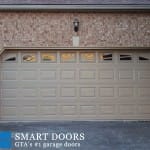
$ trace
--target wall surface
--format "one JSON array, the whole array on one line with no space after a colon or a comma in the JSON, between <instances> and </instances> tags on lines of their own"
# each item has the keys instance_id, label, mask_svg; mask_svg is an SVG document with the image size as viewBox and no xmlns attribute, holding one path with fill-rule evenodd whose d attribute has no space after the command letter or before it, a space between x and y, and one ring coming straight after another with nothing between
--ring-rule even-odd
<instances>
[{"instance_id":1,"label":"wall surface","mask_svg":"<svg viewBox=\"0 0 150 150\"><path fill-rule=\"evenodd\" d=\"M103 5L108 4L127 4L125 5L130 4L150 4L150 1L148 0L141 0L143 1L139 0L114 0L116 1L110 0L82 0L84 1L78 0L53 0L49 1L51 0L43 0L45 1L41 0L0 0L0 4L30 4L28 5L33 4L48 4L52 5L53 4L60 4L58 5L63 4L61 5L70 4L95 4L95 5L98 4L105 4Z\"/></svg>"},{"instance_id":2,"label":"wall surface","mask_svg":"<svg viewBox=\"0 0 150 150\"><path fill-rule=\"evenodd\" d=\"M73 30L73 19L78 18L80 22L80 29L78 35L80 38L80 42L79 47L150 47L150 13L45 13L21 12L17 13L3 12L0 15L0 45L1 49L4 47L71 47L73 46L72 42L72 38L75 34Z\"/></svg>"}]
</instances>

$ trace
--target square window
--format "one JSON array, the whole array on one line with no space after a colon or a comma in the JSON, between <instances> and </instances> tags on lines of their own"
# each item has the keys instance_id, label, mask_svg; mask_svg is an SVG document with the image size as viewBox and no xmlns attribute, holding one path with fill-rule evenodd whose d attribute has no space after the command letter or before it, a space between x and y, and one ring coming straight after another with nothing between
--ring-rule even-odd
<instances>
[{"instance_id":1,"label":"square window","mask_svg":"<svg viewBox=\"0 0 150 150\"><path fill-rule=\"evenodd\" d=\"M41 53L41 58L42 62L57 62L57 54L56 53L52 53L44 52L45 53Z\"/></svg>"},{"instance_id":2,"label":"square window","mask_svg":"<svg viewBox=\"0 0 150 150\"><path fill-rule=\"evenodd\" d=\"M26 62L24 63L28 62L32 63L37 61L37 57L36 53L23 53L22 56L22 62Z\"/></svg>"},{"instance_id":3,"label":"square window","mask_svg":"<svg viewBox=\"0 0 150 150\"><path fill-rule=\"evenodd\" d=\"M15 53L6 53L2 55L2 62L16 62L17 60L17 54Z\"/></svg>"},{"instance_id":4,"label":"square window","mask_svg":"<svg viewBox=\"0 0 150 150\"><path fill-rule=\"evenodd\" d=\"M90 52L83 52L81 53L80 54L80 61L83 62L96 62L96 53Z\"/></svg>"},{"instance_id":5,"label":"square window","mask_svg":"<svg viewBox=\"0 0 150 150\"><path fill-rule=\"evenodd\" d=\"M64 52L60 54L61 63L62 62L67 63L76 62L76 53L72 52Z\"/></svg>"},{"instance_id":6,"label":"square window","mask_svg":"<svg viewBox=\"0 0 150 150\"><path fill-rule=\"evenodd\" d=\"M107 62L111 62L113 59L113 54L111 53L100 53L99 56L99 60L102 61Z\"/></svg>"},{"instance_id":7,"label":"square window","mask_svg":"<svg viewBox=\"0 0 150 150\"><path fill-rule=\"evenodd\" d=\"M132 54L128 53L122 53L120 54L119 55L119 60L122 61L129 62L127 61L132 61L133 57L132 59Z\"/></svg>"},{"instance_id":8,"label":"square window","mask_svg":"<svg viewBox=\"0 0 150 150\"><path fill-rule=\"evenodd\" d=\"M141 62L150 62L150 54L148 53L141 53L143 54L139 54L138 57L138 61Z\"/></svg>"}]
</instances>

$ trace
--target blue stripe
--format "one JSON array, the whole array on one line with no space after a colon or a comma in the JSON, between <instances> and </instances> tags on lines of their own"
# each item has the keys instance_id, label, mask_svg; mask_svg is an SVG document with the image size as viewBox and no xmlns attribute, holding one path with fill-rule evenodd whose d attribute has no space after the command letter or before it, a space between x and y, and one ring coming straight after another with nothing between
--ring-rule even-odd
<instances>
[{"instance_id":1,"label":"blue stripe","mask_svg":"<svg viewBox=\"0 0 150 150\"><path fill-rule=\"evenodd\" d=\"M11 132L6 132L2 131L1 133L0 131L0 148L4 148L8 149L11 148L11 144L12 146L11 141Z\"/></svg>"}]
</instances>

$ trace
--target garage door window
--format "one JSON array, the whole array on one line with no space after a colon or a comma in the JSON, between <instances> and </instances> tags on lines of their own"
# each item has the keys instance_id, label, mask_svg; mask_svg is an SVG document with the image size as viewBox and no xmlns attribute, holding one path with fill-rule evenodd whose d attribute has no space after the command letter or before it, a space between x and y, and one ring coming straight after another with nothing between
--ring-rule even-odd
<instances>
[{"instance_id":1,"label":"garage door window","mask_svg":"<svg viewBox=\"0 0 150 150\"><path fill-rule=\"evenodd\" d=\"M42 62L57 62L57 54L55 53L41 53L41 58Z\"/></svg>"},{"instance_id":2,"label":"garage door window","mask_svg":"<svg viewBox=\"0 0 150 150\"><path fill-rule=\"evenodd\" d=\"M36 62L37 61L37 57L35 53L25 53L27 54L23 54L22 57L22 61L25 62Z\"/></svg>"},{"instance_id":3,"label":"garage door window","mask_svg":"<svg viewBox=\"0 0 150 150\"><path fill-rule=\"evenodd\" d=\"M149 62L150 60L150 55L147 53L142 53L144 54L139 54L138 57L139 62Z\"/></svg>"},{"instance_id":4,"label":"garage door window","mask_svg":"<svg viewBox=\"0 0 150 150\"><path fill-rule=\"evenodd\" d=\"M80 61L83 62L95 62L96 60L96 53L88 52L90 53L80 53Z\"/></svg>"},{"instance_id":5,"label":"garage door window","mask_svg":"<svg viewBox=\"0 0 150 150\"><path fill-rule=\"evenodd\" d=\"M61 62L67 63L76 62L76 53L65 52L60 54L61 60Z\"/></svg>"},{"instance_id":6,"label":"garage door window","mask_svg":"<svg viewBox=\"0 0 150 150\"><path fill-rule=\"evenodd\" d=\"M17 54L13 53L9 54L5 54L2 58L2 62L16 62L17 60Z\"/></svg>"},{"instance_id":7,"label":"garage door window","mask_svg":"<svg viewBox=\"0 0 150 150\"><path fill-rule=\"evenodd\" d=\"M109 62L113 61L113 54L111 53L100 53L99 56L101 62Z\"/></svg>"},{"instance_id":8,"label":"garage door window","mask_svg":"<svg viewBox=\"0 0 150 150\"><path fill-rule=\"evenodd\" d=\"M120 61L128 61L126 62L131 61L132 61L132 54L124 53L120 54L119 57Z\"/></svg>"}]
</instances>

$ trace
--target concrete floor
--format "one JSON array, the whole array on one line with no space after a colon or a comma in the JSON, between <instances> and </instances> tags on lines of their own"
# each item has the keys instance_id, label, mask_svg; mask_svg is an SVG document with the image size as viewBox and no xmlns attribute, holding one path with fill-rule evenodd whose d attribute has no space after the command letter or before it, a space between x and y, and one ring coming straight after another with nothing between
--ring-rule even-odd
<instances>
[{"instance_id":1,"label":"concrete floor","mask_svg":"<svg viewBox=\"0 0 150 150\"><path fill-rule=\"evenodd\" d=\"M63 150L150 150L150 122L146 122L142 121L144 122L58 122L26 123L0 123L0 131L12 131L12 133L21 132L25 132L23 133L30 132L28 133L35 132L33 133L42 132L47 132L51 133L55 132L58 133L62 132L64 133L71 132L71 133L75 132L80 133L80 132L84 132L85 136L85 140L84 141L80 141L80 147L76 148L68 148L64 147L58 148L49 148L47 149L56 150L56 149ZM29 150L27 149L35 150L39 149L43 150L43 148L13 148L13 150Z\"/></svg>"}]
</instances>

